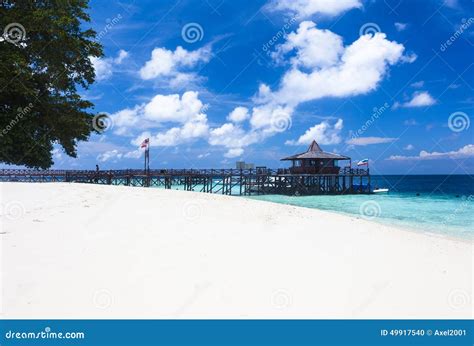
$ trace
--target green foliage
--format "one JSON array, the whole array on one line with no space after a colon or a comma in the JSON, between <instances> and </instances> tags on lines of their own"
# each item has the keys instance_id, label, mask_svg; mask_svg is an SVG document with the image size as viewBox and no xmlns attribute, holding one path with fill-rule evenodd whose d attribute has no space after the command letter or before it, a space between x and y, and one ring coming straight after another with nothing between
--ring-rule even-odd
<instances>
[{"instance_id":1,"label":"green foliage","mask_svg":"<svg viewBox=\"0 0 474 346\"><path fill-rule=\"evenodd\" d=\"M99 57L103 55L102 46L95 40L96 34L93 30L82 28L90 19L86 11L88 7L88 0L28 0L6 1L0 0L0 36L0 70L0 162L38 168L48 168L53 164L51 152L54 143L60 144L69 156L76 157L77 142L87 140L92 130L92 103L81 98L77 91L78 86L86 88L94 82L95 74L89 56Z\"/></svg>"}]
</instances>

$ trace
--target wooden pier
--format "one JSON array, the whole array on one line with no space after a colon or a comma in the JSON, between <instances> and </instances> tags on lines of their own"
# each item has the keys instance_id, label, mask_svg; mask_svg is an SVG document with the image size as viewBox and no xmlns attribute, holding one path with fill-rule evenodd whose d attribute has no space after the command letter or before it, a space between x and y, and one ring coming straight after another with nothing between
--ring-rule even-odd
<instances>
[{"instance_id":1,"label":"wooden pier","mask_svg":"<svg viewBox=\"0 0 474 346\"><path fill-rule=\"evenodd\" d=\"M296 174L287 169L271 169L262 167L254 169L163 169L141 170L111 170L105 171L83 170L18 170L8 169L0 170L0 181L33 182L61 182L150 187L231 195L249 195L272 194L297 195L370 194L370 175L367 169L344 168L337 174Z\"/></svg>"},{"instance_id":2,"label":"wooden pier","mask_svg":"<svg viewBox=\"0 0 474 346\"><path fill-rule=\"evenodd\" d=\"M317 143L313 141L306 152L283 158L282 161L292 161L292 167L285 169L271 169L264 167L248 169L150 169L146 163L144 170L111 170L107 171L93 170L0 170L0 181L41 182L65 182L150 187L231 195L253 195L270 194L293 195L326 195L349 194L367 194L372 192L369 169L352 168L352 164L342 168L337 165L337 161L348 161L352 162L350 157L323 151Z\"/></svg>"}]
</instances>

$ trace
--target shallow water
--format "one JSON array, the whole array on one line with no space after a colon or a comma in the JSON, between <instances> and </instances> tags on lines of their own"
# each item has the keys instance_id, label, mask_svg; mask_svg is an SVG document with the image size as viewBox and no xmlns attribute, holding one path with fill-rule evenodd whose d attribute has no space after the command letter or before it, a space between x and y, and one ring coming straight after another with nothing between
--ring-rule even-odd
<instances>
[{"instance_id":1,"label":"shallow water","mask_svg":"<svg viewBox=\"0 0 474 346\"><path fill-rule=\"evenodd\" d=\"M447 176L438 175L434 176L373 176L373 186L390 189L389 194L326 196L289 196L273 195L253 196L249 198L312 208L334 211L346 214L354 215L381 223L466 239L473 239L474 231L474 176Z\"/></svg>"}]
</instances>

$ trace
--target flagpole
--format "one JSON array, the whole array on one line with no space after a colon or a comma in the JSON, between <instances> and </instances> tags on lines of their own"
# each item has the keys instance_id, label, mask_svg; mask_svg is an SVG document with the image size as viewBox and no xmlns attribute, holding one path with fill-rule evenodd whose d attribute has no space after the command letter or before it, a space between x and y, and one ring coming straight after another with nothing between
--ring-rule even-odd
<instances>
[{"instance_id":1,"label":"flagpole","mask_svg":"<svg viewBox=\"0 0 474 346\"><path fill-rule=\"evenodd\" d=\"M149 175L150 167L149 169L150 159L150 142L148 142L147 149L147 171Z\"/></svg>"}]
</instances>

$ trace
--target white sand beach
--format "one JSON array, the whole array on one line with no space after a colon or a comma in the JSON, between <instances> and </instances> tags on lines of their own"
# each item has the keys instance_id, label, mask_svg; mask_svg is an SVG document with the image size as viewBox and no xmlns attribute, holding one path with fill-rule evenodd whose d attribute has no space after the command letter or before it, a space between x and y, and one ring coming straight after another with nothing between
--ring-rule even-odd
<instances>
[{"instance_id":1,"label":"white sand beach","mask_svg":"<svg viewBox=\"0 0 474 346\"><path fill-rule=\"evenodd\" d=\"M241 198L190 192L131 187L57 183L0 183L1 216L2 316L9 318L316 318L473 318L473 243L392 228L358 218L327 212Z\"/></svg>"}]
</instances>

